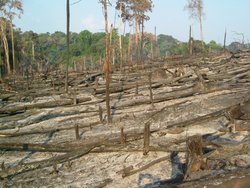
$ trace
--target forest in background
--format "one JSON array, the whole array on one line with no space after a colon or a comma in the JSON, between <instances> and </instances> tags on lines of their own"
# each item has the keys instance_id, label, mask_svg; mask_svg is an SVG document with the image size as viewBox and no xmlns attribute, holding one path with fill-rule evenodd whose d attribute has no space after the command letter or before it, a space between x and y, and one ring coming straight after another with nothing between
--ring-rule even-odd
<instances>
[{"instance_id":1,"label":"forest in background","mask_svg":"<svg viewBox=\"0 0 250 188\"><path fill-rule=\"evenodd\" d=\"M32 31L23 32L19 29L14 29L15 41L15 53L17 68L17 72L22 73L31 65L36 70L40 69L40 71L48 65L52 68L58 68L58 66L65 63L66 49L67 48L66 41L66 33L58 31L53 33L44 33L38 34ZM105 39L106 35L105 32L101 32L93 33L87 30L85 30L78 33L72 32L70 39L70 54L71 60L70 66L73 67L74 62L81 63L86 62L86 69L99 67L105 56ZM151 58L153 53L158 57L163 57L177 55L188 55L188 43L179 41L171 36L162 34L157 36L157 42L155 43L154 34L150 33L145 33L143 43L143 57ZM111 50L111 63L116 64L120 64L119 57L119 38L117 30L116 28L113 32L113 47ZM220 51L224 48L213 40L205 45L205 52L213 52ZM1 52L0 57L1 73L2 75L7 72L4 62L5 55L3 50L3 43L0 43ZM128 33L122 37L124 48L123 55L128 53L129 38L132 36ZM194 44L194 49L195 53L199 53L204 52L201 46L201 41L196 40ZM10 30L7 27L7 41L11 47L11 43ZM11 57L10 60L11 69L13 69L13 63ZM136 54L135 46L134 47L133 52L134 59ZM12 55L12 51L10 48L10 58ZM124 59L128 62L128 58ZM132 35L133 39L136 36ZM152 52L152 45L154 50Z\"/></svg>"},{"instance_id":2,"label":"forest in background","mask_svg":"<svg viewBox=\"0 0 250 188\"><path fill-rule=\"evenodd\" d=\"M69 32L69 55L70 59L69 63L66 61L67 57L67 34L63 32L59 31L52 33L36 33L32 31L22 32L18 27L17 29L11 21L16 17L20 17L23 12L22 1L18 0L11 1L5 0L0 5L0 25L1 31L0 54L0 75L1 77L10 73L18 73L24 75L28 72L45 72L49 69L56 69L60 68L61 72L65 70L65 64L68 64L70 69L90 69L102 67L105 61L106 37L106 32L101 32L93 33L87 30L82 31L79 33ZM113 28L110 43L110 60L111 64L124 64L138 61L138 56L140 56L141 60L161 58L178 55L185 56L190 54L190 37L188 42L183 42L176 39L171 36L163 34L149 33L143 31L144 25L144 21L151 19L145 14L152 11L153 4L152 1L148 1L118 0L115 7L120 13L120 22L129 23L129 27L135 27L136 33L126 33L121 34L121 25L117 28ZM217 52L222 51L224 47L212 40L208 43L204 43L202 35L201 40L193 39L193 50L194 54L202 53ZM190 12L190 16L198 18L199 22L202 23L203 5L198 6L197 1L189 1L185 8ZM244 45L244 41L241 42L234 42L229 49L234 49Z\"/></svg>"}]
</instances>

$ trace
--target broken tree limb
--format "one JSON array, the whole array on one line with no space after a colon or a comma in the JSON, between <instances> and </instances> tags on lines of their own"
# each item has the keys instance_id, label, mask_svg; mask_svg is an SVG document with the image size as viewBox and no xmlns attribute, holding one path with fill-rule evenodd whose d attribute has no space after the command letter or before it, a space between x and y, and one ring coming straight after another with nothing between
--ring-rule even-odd
<instances>
[{"instance_id":1,"label":"broken tree limb","mask_svg":"<svg viewBox=\"0 0 250 188\"><path fill-rule=\"evenodd\" d=\"M228 108L224 108L224 109L219 110L215 112L210 113L206 115L195 118L185 121L169 125L166 126L167 130L168 129L175 127L184 127L192 125L199 122L199 123L203 122L207 122L208 121L216 118L222 116L226 112Z\"/></svg>"},{"instance_id":2,"label":"broken tree limb","mask_svg":"<svg viewBox=\"0 0 250 188\"><path fill-rule=\"evenodd\" d=\"M130 176L134 174L142 171L145 170L150 167L156 164L166 160L169 160L169 156L165 156L165 157L160 158L151 162L140 168L134 170L128 171L124 171L122 175L123 178Z\"/></svg>"}]
</instances>

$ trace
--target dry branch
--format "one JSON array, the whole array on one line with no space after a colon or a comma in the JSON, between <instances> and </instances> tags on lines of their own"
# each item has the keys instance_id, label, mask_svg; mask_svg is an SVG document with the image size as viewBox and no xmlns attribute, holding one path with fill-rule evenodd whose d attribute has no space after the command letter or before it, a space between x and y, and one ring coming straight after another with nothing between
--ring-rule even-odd
<instances>
[{"instance_id":1,"label":"dry branch","mask_svg":"<svg viewBox=\"0 0 250 188\"><path fill-rule=\"evenodd\" d=\"M125 171L122 173L122 177L124 178L130 176L134 174L142 171L145 170L150 167L156 164L166 160L169 160L169 156L165 156L167 157L163 157L153 161L140 168L133 170L129 171Z\"/></svg>"}]
</instances>

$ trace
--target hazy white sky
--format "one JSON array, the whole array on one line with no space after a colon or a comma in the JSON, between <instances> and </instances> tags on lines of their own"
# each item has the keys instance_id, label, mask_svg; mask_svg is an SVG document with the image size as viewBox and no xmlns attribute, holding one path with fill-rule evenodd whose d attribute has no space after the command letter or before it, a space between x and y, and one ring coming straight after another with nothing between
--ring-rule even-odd
<instances>
[{"instance_id":1,"label":"hazy white sky","mask_svg":"<svg viewBox=\"0 0 250 188\"><path fill-rule=\"evenodd\" d=\"M228 34L228 42L235 41L239 41L242 39L241 35L237 35L235 32L244 34L245 42L250 42L250 26L249 22L250 14L250 0L204 0L204 8L205 16L203 25L204 27L204 37L206 42L213 40L223 44L223 39L225 28L227 28ZM193 25L193 34L196 39L200 39L199 27L199 23L195 20L190 19L187 11L184 11L184 7L188 0L153 0L154 5L153 12L149 13L150 19L145 25L145 30L148 32L154 32L154 27L157 26L157 33L170 35L182 41L187 41L188 37L189 25ZM66 0L23 0L24 8L24 13L20 19L16 19L15 22L16 26L22 29L22 31L27 31L32 30L38 33L60 31L66 32ZM87 29L93 32L97 32L104 31L104 18L101 4L98 3L98 0L83 0L79 3L71 6L71 31L76 32ZM111 0L112 6L109 7L109 22L114 23L116 12L114 7L115 3L115 0ZM71 4L79 0L70 0ZM118 21L116 17L116 25Z\"/></svg>"}]
</instances>

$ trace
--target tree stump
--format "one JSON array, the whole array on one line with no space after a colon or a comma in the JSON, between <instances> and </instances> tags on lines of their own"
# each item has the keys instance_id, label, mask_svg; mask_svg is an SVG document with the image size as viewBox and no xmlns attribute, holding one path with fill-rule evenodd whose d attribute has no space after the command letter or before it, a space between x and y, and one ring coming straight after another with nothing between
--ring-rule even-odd
<instances>
[{"instance_id":1,"label":"tree stump","mask_svg":"<svg viewBox=\"0 0 250 188\"><path fill-rule=\"evenodd\" d=\"M201 136L199 135L195 135L190 137L187 139L187 150L186 159L187 169L185 174L184 179L188 179L189 178L191 173L199 171L201 169L203 170L207 168L206 160L203 155L203 141Z\"/></svg>"}]
</instances>

